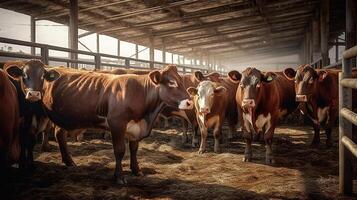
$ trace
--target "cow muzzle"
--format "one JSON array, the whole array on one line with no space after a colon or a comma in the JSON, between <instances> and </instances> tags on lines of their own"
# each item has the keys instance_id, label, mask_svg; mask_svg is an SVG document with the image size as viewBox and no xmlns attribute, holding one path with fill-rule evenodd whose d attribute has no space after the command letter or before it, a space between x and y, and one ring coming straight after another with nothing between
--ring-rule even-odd
<instances>
[{"instance_id":1,"label":"cow muzzle","mask_svg":"<svg viewBox=\"0 0 357 200\"><path fill-rule=\"evenodd\" d=\"M193 101L188 99L187 99L180 101L178 107L180 109L184 110L188 110L193 108Z\"/></svg>"},{"instance_id":2,"label":"cow muzzle","mask_svg":"<svg viewBox=\"0 0 357 200\"><path fill-rule=\"evenodd\" d=\"M210 113L210 109L207 107L201 107L199 110L199 112L203 114L207 114Z\"/></svg>"},{"instance_id":3,"label":"cow muzzle","mask_svg":"<svg viewBox=\"0 0 357 200\"><path fill-rule=\"evenodd\" d=\"M305 95L296 95L296 101L299 102L307 102L307 96Z\"/></svg>"},{"instance_id":4,"label":"cow muzzle","mask_svg":"<svg viewBox=\"0 0 357 200\"><path fill-rule=\"evenodd\" d=\"M37 101L41 100L41 93L40 91L36 91L30 90L26 93L26 97L25 98L30 101Z\"/></svg>"},{"instance_id":5,"label":"cow muzzle","mask_svg":"<svg viewBox=\"0 0 357 200\"><path fill-rule=\"evenodd\" d=\"M242 103L242 107L247 107L251 108L255 107L255 100L253 99L243 99Z\"/></svg>"}]
</instances>

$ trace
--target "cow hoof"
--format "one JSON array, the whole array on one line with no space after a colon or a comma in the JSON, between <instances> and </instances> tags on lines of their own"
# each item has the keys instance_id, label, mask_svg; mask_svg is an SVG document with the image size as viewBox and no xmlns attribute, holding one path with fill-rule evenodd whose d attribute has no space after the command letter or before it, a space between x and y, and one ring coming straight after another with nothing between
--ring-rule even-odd
<instances>
[{"instance_id":1,"label":"cow hoof","mask_svg":"<svg viewBox=\"0 0 357 200\"><path fill-rule=\"evenodd\" d=\"M320 142L321 141L317 139L313 139L312 143L311 141L311 146L318 146Z\"/></svg>"},{"instance_id":2,"label":"cow hoof","mask_svg":"<svg viewBox=\"0 0 357 200\"><path fill-rule=\"evenodd\" d=\"M326 142L326 146L327 148L331 148L333 144L332 143L332 142L327 140Z\"/></svg>"},{"instance_id":3,"label":"cow hoof","mask_svg":"<svg viewBox=\"0 0 357 200\"><path fill-rule=\"evenodd\" d=\"M202 153L203 155L204 151L203 149L199 149L199 151L197 153L201 155Z\"/></svg>"},{"instance_id":4,"label":"cow hoof","mask_svg":"<svg viewBox=\"0 0 357 200\"><path fill-rule=\"evenodd\" d=\"M218 154L221 152L220 149L221 148L214 148L214 152Z\"/></svg>"},{"instance_id":5,"label":"cow hoof","mask_svg":"<svg viewBox=\"0 0 357 200\"><path fill-rule=\"evenodd\" d=\"M194 141L191 145L193 149L194 148L198 147L198 143L194 143Z\"/></svg>"},{"instance_id":6,"label":"cow hoof","mask_svg":"<svg viewBox=\"0 0 357 200\"><path fill-rule=\"evenodd\" d=\"M241 160L244 162L251 162L252 156L252 154L245 154L243 159Z\"/></svg>"},{"instance_id":7,"label":"cow hoof","mask_svg":"<svg viewBox=\"0 0 357 200\"><path fill-rule=\"evenodd\" d=\"M131 173L132 176L140 177L144 176L143 172L139 170L137 171L138 170L133 170Z\"/></svg>"},{"instance_id":8,"label":"cow hoof","mask_svg":"<svg viewBox=\"0 0 357 200\"><path fill-rule=\"evenodd\" d=\"M50 150L49 146L42 146L41 148L41 152L50 152Z\"/></svg>"},{"instance_id":9,"label":"cow hoof","mask_svg":"<svg viewBox=\"0 0 357 200\"><path fill-rule=\"evenodd\" d=\"M120 186L125 186L127 183L126 178L125 180L124 176L119 176L115 178L115 183Z\"/></svg>"},{"instance_id":10,"label":"cow hoof","mask_svg":"<svg viewBox=\"0 0 357 200\"><path fill-rule=\"evenodd\" d=\"M65 165L69 167L76 167L76 165L74 161L72 160L68 160L70 161L64 161Z\"/></svg>"},{"instance_id":11,"label":"cow hoof","mask_svg":"<svg viewBox=\"0 0 357 200\"><path fill-rule=\"evenodd\" d=\"M275 160L272 158L266 158L266 163L267 165L271 165L275 163Z\"/></svg>"}]
</instances>

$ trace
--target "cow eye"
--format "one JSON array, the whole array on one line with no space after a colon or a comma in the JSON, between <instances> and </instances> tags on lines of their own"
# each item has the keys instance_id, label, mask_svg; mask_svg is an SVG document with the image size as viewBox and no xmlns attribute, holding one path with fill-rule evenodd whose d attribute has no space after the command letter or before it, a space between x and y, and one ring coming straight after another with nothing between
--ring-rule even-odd
<instances>
[{"instance_id":1,"label":"cow eye","mask_svg":"<svg viewBox=\"0 0 357 200\"><path fill-rule=\"evenodd\" d=\"M171 87L175 88L179 86L178 85L176 81L174 80L170 80L168 86Z\"/></svg>"},{"instance_id":2,"label":"cow eye","mask_svg":"<svg viewBox=\"0 0 357 200\"><path fill-rule=\"evenodd\" d=\"M23 73L23 77L25 80L29 79L28 75L25 73Z\"/></svg>"}]
</instances>

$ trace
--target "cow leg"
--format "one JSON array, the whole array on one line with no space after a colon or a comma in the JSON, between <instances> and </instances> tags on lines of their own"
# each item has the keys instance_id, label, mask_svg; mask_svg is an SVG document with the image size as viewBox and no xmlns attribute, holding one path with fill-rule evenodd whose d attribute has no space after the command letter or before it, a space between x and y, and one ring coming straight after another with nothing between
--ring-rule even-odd
<instances>
[{"instance_id":1,"label":"cow leg","mask_svg":"<svg viewBox=\"0 0 357 200\"><path fill-rule=\"evenodd\" d=\"M164 117L164 127L165 129L169 128L169 119L166 117Z\"/></svg>"},{"instance_id":2,"label":"cow leg","mask_svg":"<svg viewBox=\"0 0 357 200\"><path fill-rule=\"evenodd\" d=\"M193 122L195 123L192 123L192 130L193 128L192 137L192 145L191 145L193 148L198 146L198 139L197 137L198 133L197 135L198 131L198 127L197 123Z\"/></svg>"},{"instance_id":3,"label":"cow leg","mask_svg":"<svg viewBox=\"0 0 357 200\"><path fill-rule=\"evenodd\" d=\"M84 133L82 132L80 132L80 133L76 135L76 141L78 142L82 142L84 137Z\"/></svg>"},{"instance_id":4,"label":"cow leg","mask_svg":"<svg viewBox=\"0 0 357 200\"><path fill-rule=\"evenodd\" d=\"M221 129L219 128L215 128L213 132L215 141L214 142L214 152L216 153L220 153L220 143L221 133Z\"/></svg>"},{"instance_id":5,"label":"cow leg","mask_svg":"<svg viewBox=\"0 0 357 200\"><path fill-rule=\"evenodd\" d=\"M267 131L264 136L265 145L266 149L266 164L273 164L275 163L272 148L272 143L275 127L274 122L271 122L272 125L271 126Z\"/></svg>"},{"instance_id":6,"label":"cow leg","mask_svg":"<svg viewBox=\"0 0 357 200\"><path fill-rule=\"evenodd\" d=\"M181 119L183 128L182 140L182 144L186 144L188 141L188 137L187 133L188 129L188 124L187 120L183 119Z\"/></svg>"},{"instance_id":7,"label":"cow leg","mask_svg":"<svg viewBox=\"0 0 357 200\"><path fill-rule=\"evenodd\" d=\"M198 154L203 154L205 152L206 148L206 140L208 132L207 128L202 126L200 126L201 138L200 148L199 149Z\"/></svg>"},{"instance_id":8,"label":"cow leg","mask_svg":"<svg viewBox=\"0 0 357 200\"><path fill-rule=\"evenodd\" d=\"M42 138L41 151L44 152L48 152L49 150L49 145L48 134L45 130L43 133L42 131Z\"/></svg>"},{"instance_id":9,"label":"cow leg","mask_svg":"<svg viewBox=\"0 0 357 200\"><path fill-rule=\"evenodd\" d=\"M137 154L139 143L138 141L129 141L130 155L130 166L132 173L132 175L137 176L141 176L143 175L141 171L140 170L137 159Z\"/></svg>"},{"instance_id":10,"label":"cow leg","mask_svg":"<svg viewBox=\"0 0 357 200\"><path fill-rule=\"evenodd\" d=\"M314 134L313 140L311 144L312 146L317 145L320 143L320 126L317 124L313 124Z\"/></svg>"},{"instance_id":11,"label":"cow leg","mask_svg":"<svg viewBox=\"0 0 357 200\"><path fill-rule=\"evenodd\" d=\"M124 130L119 128L111 128L112 135L112 139L114 152L116 162L114 175L115 181L116 183L120 185L124 185L127 183L126 180L123 175L122 166L122 160L125 154L125 145Z\"/></svg>"},{"instance_id":12,"label":"cow leg","mask_svg":"<svg viewBox=\"0 0 357 200\"><path fill-rule=\"evenodd\" d=\"M67 166L76 166L76 165L72 159L72 158L68 150L67 143L67 132L63 129L56 126L55 131L55 136L60 149L61 154L62 158L62 162Z\"/></svg>"},{"instance_id":13,"label":"cow leg","mask_svg":"<svg viewBox=\"0 0 357 200\"><path fill-rule=\"evenodd\" d=\"M243 162L251 162L252 156L251 141L252 143L252 133L244 130L244 133L243 133L246 145L245 146L245 151L244 155Z\"/></svg>"}]
</instances>

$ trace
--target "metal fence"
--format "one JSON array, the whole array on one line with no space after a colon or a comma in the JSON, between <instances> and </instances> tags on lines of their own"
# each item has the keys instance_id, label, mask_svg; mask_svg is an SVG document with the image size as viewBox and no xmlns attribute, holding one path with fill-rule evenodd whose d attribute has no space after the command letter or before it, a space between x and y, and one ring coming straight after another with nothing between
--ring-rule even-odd
<instances>
[{"instance_id":1,"label":"metal fence","mask_svg":"<svg viewBox=\"0 0 357 200\"><path fill-rule=\"evenodd\" d=\"M0 57L14 58L19 59L38 59L43 60L44 64L48 65L52 62L63 63L68 67L78 67L78 65L92 66L96 69L115 68L140 69L156 69L161 68L169 64L167 63L132 58L99 53L90 52L79 50L75 50L67 48L44 44L37 43L18 40L0 37L0 43L3 43L15 45L19 45L25 47L36 48L40 49L40 54L30 54L0 51ZM204 73L208 73L212 71L210 70L196 67L180 65L176 65L179 72L183 74L188 72L197 71L195 70L201 71ZM65 57L51 56L50 51L65 52L71 55L67 58ZM88 59L84 59L78 58L78 55L82 55L90 58ZM224 73L221 70L220 73Z\"/></svg>"},{"instance_id":2,"label":"metal fence","mask_svg":"<svg viewBox=\"0 0 357 200\"><path fill-rule=\"evenodd\" d=\"M353 102L352 95L352 90L357 88L357 78L352 78L352 64L351 59L357 56L357 45L347 50L343 53L342 64L342 71L339 75L339 113L340 111L339 120L339 187L340 193L347 195L351 195L353 191L353 168L352 164L353 160L353 156L357 157L357 145L352 140L352 125L357 125L357 114L352 111L352 106Z\"/></svg>"}]
</instances>

